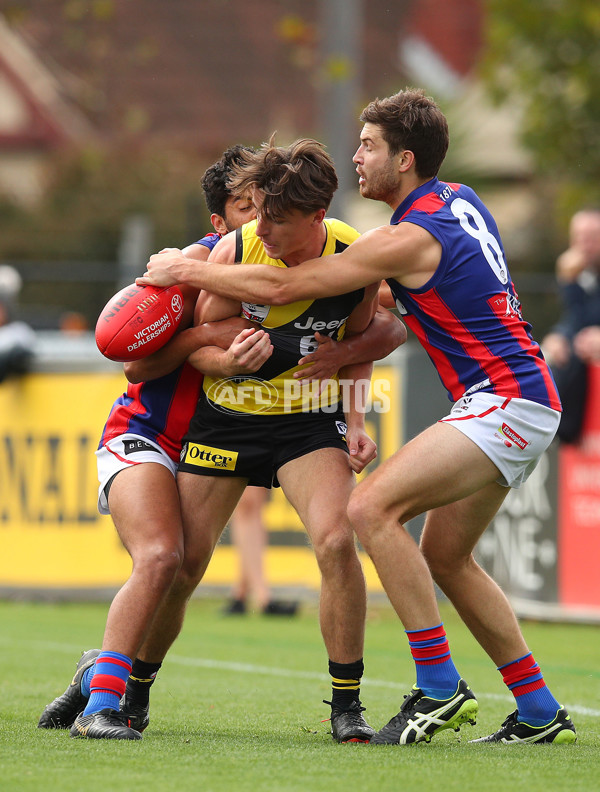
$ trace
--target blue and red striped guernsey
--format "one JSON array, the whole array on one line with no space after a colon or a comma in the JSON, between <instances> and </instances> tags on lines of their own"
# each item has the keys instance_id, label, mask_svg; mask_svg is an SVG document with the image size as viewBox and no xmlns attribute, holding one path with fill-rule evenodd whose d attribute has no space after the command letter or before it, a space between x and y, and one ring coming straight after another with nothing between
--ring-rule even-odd
<instances>
[{"instance_id":1,"label":"blue and red striped guernsey","mask_svg":"<svg viewBox=\"0 0 600 792\"><path fill-rule=\"evenodd\" d=\"M433 277L420 289L408 289L393 279L387 279L402 317L414 332L431 359L453 402L467 393L482 390L503 396L527 399L561 411L560 399L551 373L531 332L531 327L522 317L520 303L508 270L498 228L491 214L473 190L465 185L441 182L435 178L415 189L394 212L390 224L409 222L423 227L439 241L442 248L441 261Z\"/></svg>"},{"instance_id":2,"label":"blue and red striped guernsey","mask_svg":"<svg viewBox=\"0 0 600 792\"><path fill-rule=\"evenodd\" d=\"M172 460L179 462L182 441L195 411L202 387L203 375L187 363L170 374L153 380L137 384L130 384L125 392L114 403L101 436L99 449L112 439L126 433L131 433L152 441L165 451Z\"/></svg>"}]
</instances>

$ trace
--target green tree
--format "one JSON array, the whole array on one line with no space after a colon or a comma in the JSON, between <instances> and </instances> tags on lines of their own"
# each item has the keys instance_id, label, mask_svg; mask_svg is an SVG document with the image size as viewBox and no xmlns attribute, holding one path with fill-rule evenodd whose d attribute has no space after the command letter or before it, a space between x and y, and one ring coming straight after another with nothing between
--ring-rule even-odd
<instances>
[{"instance_id":1,"label":"green tree","mask_svg":"<svg viewBox=\"0 0 600 792\"><path fill-rule=\"evenodd\" d=\"M523 141L533 154L538 174L554 194L557 216L563 225L570 213L583 203L600 203L600 5L599 0L536 0L530 3L519 0L486 0L488 15L486 52L482 65L484 79L497 102L517 102L523 109Z\"/></svg>"}]
</instances>

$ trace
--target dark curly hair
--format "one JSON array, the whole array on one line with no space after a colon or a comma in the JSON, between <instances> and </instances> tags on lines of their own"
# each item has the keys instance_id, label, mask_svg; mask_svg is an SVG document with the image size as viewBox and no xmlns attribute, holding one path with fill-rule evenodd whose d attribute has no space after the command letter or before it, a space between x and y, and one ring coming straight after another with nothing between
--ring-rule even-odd
<instances>
[{"instance_id":1,"label":"dark curly hair","mask_svg":"<svg viewBox=\"0 0 600 792\"><path fill-rule=\"evenodd\" d=\"M226 149L221 158L207 169L202 177L201 184L208 210L210 214L217 214L224 218L226 201L232 194L228 184L228 180L233 167L243 161L244 153L254 153L254 149L239 144Z\"/></svg>"}]
</instances>

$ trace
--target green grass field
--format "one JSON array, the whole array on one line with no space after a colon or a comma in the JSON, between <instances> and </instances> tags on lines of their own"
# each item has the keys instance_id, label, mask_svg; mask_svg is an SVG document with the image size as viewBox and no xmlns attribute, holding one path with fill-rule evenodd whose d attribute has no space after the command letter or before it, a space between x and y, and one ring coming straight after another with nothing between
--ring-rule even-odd
<instances>
[{"instance_id":1,"label":"green grass field","mask_svg":"<svg viewBox=\"0 0 600 792\"><path fill-rule=\"evenodd\" d=\"M529 644L553 692L569 708L579 732L575 746L472 746L467 740L493 731L514 707L497 671L447 605L442 609L456 665L480 699L478 725L436 735L430 744L374 747L334 744L328 732L328 708L320 700L331 697L326 655L320 638L315 605L306 604L299 618L222 617L219 601L198 599L191 604L186 624L152 691L151 723L141 743L72 740L66 731L41 731L35 727L44 705L66 688L82 650L99 645L107 609L105 604L0 603L0 789L4 792L134 790L188 792L280 792L426 790L496 792L574 790L597 790L600 786L600 630L592 626L527 623L523 626ZM396 711L415 678L406 639L388 605L370 607L362 695L370 724L380 728Z\"/></svg>"}]
</instances>

